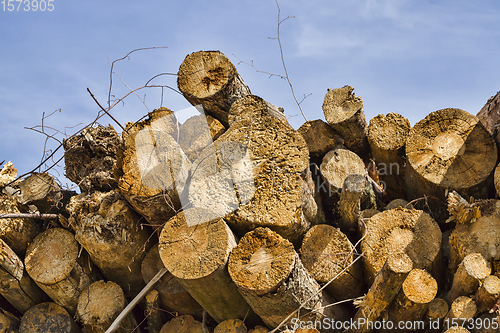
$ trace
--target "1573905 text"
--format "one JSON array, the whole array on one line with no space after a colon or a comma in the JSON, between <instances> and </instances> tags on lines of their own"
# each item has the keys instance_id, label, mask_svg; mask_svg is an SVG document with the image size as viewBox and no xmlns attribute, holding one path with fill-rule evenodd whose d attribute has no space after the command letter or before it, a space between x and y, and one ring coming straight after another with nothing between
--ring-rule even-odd
<instances>
[{"instance_id":1,"label":"1573905 text","mask_svg":"<svg viewBox=\"0 0 500 333\"><path fill-rule=\"evenodd\" d=\"M2 0L1 3L3 12L7 11L11 12L16 11L39 11L43 12L48 11L53 11L55 8L54 4L54 0Z\"/></svg>"}]
</instances>

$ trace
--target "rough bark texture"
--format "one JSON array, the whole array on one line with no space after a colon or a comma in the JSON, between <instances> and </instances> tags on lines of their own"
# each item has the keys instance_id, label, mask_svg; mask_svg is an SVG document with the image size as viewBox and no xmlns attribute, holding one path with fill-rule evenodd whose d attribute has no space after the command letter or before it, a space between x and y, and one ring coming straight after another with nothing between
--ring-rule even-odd
<instances>
[{"instance_id":1,"label":"rough bark texture","mask_svg":"<svg viewBox=\"0 0 500 333\"><path fill-rule=\"evenodd\" d=\"M323 110L326 120L337 132L344 140L345 146L364 157L369 151L369 146L367 138L367 124L364 113L363 103L361 98L353 93L354 88L350 86L346 86L336 89L328 89L323 104Z\"/></svg>"},{"instance_id":2,"label":"rough bark texture","mask_svg":"<svg viewBox=\"0 0 500 333\"><path fill-rule=\"evenodd\" d=\"M477 311L477 309L474 301L469 297L464 296L460 296L454 300L450 307L450 309L444 320L446 330L446 322L451 326L453 322L460 326L469 319L473 318Z\"/></svg>"},{"instance_id":3,"label":"rough bark texture","mask_svg":"<svg viewBox=\"0 0 500 333\"><path fill-rule=\"evenodd\" d=\"M33 281L28 275L28 274L24 272L20 280L10 274L3 269L0 269L0 293L12 306L22 313L24 313L37 304L48 300L47 296Z\"/></svg>"},{"instance_id":4,"label":"rough bark texture","mask_svg":"<svg viewBox=\"0 0 500 333\"><path fill-rule=\"evenodd\" d=\"M136 295L144 286L144 282L141 276L141 266L142 260L150 246L149 240L149 234L140 224L141 217L134 211L130 207L122 196L117 191L103 192L96 191L90 194L85 193L72 197L67 209L71 215L69 220L76 233L75 238L85 249L89 254L93 262L101 271L106 278L119 284L127 295Z\"/></svg>"},{"instance_id":5,"label":"rough bark texture","mask_svg":"<svg viewBox=\"0 0 500 333\"><path fill-rule=\"evenodd\" d=\"M426 269L433 273L433 276L437 276L433 271L441 269L440 256L440 251L442 234L437 223L425 212L418 210L410 210L401 208L391 210L382 212L373 216L366 224L366 236L364 240L361 244L361 249L364 254L364 261L368 281L372 281L374 277L384 264L390 254L399 253L405 253L412 259L414 268Z\"/></svg>"},{"instance_id":6,"label":"rough bark texture","mask_svg":"<svg viewBox=\"0 0 500 333\"><path fill-rule=\"evenodd\" d=\"M154 227L160 227L182 207L178 195L183 191L191 164L176 141L178 133L178 125L177 120L173 112L166 108L160 108L150 113L148 118L140 122L127 124L128 133L123 133L123 150L118 157L118 170L117 175L119 179L118 186L120 192L137 212L141 214Z\"/></svg>"},{"instance_id":7,"label":"rough bark texture","mask_svg":"<svg viewBox=\"0 0 500 333\"><path fill-rule=\"evenodd\" d=\"M73 235L69 231L59 228L53 228L45 231L35 238L28 248L25 260L26 270L30 276L37 284L53 301L62 306L72 315L75 313L80 293L94 280L94 276L87 271L90 267L90 262L84 263L85 256L79 257L79 247Z\"/></svg>"},{"instance_id":8,"label":"rough bark texture","mask_svg":"<svg viewBox=\"0 0 500 333\"><path fill-rule=\"evenodd\" d=\"M308 121L301 125L298 131L304 138L307 144L309 150L311 162L313 162L319 165L323 157L330 151L336 148L338 145L343 143L343 141L331 126L320 119Z\"/></svg>"},{"instance_id":9,"label":"rough bark texture","mask_svg":"<svg viewBox=\"0 0 500 333\"><path fill-rule=\"evenodd\" d=\"M203 311L203 309L196 301L179 283L173 276L171 273L167 272L155 285L155 289L159 291L160 304L165 310L182 315L187 314L201 320ZM157 243L147 253L143 260L141 268L142 276L145 282L148 283L164 266L159 254L158 245Z\"/></svg>"},{"instance_id":10,"label":"rough bark texture","mask_svg":"<svg viewBox=\"0 0 500 333\"><path fill-rule=\"evenodd\" d=\"M376 276L368 292L360 303L359 308L353 320L359 323L359 320L366 319L367 325L360 325L351 331L356 333L361 332L369 332L373 330L368 324L368 322L376 320L389 305L398 293L407 276L412 269L413 265L412 261L408 255L402 253L398 254L392 254L388 256L386 261Z\"/></svg>"},{"instance_id":11,"label":"rough bark texture","mask_svg":"<svg viewBox=\"0 0 500 333\"><path fill-rule=\"evenodd\" d=\"M180 213L166 223L160 235L159 250L160 256L166 268L193 297L218 323L227 319L244 318L251 315L251 309L239 293L231 279L227 270L227 264L230 252L236 245L236 241L232 232L221 218L211 219L206 211L197 208L193 208ZM186 219L208 220L208 222L188 227Z\"/></svg>"},{"instance_id":12,"label":"rough bark texture","mask_svg":"<svg viewBox=\"0 0 500 333\"><path fill-rule=\"evenodd\" d=\"M329 225L324 224L313 226L305 235L302 243L301 252L301 259L304 266L314 279L322 285L328 283L326 290L338 301L358 297L364 294L366 286L364 282L362 269L361 260L356 260L358 255L354 247L346 236L338 229Z\"/></svg>"},{"instance_id":13,"label":"rough bark texture","mask_svg":"<svg viewBox=\"0 0 500 333\"><path fill-rule=\"evenodd\" d=\"M490 275L483 280L479 288L473 298L475 302L477 307L478 313L481 313L489 311L493 309L500 295L500 278L494 275Z\"/></svg>"},{"instance_id":14,"label":"rough bark texture","mask_svg":"<svg viewBox=\"0 0 500 333\"><path fill-rule=\"evenodd\" d=\"M83 332L88 333L101 333L106 331L107 329L126 306L126 300L122 288L117 284L113 282L98 281L93 283L84 290L78 299L77 316L82 323L83 327ZM123 333L131 331L138 326L135 320L130 314L122 321L120 326L115 332Z\"/></svg>"},{"instance_id":15,"label":"rough bark texture","mask_svg":"<svg viewBox=\"0 0 500 333\"><path fill-rule=\"evenodd\" d=\"M396 113L389 113L386 115L379 115L371 119L368 128L368 141L371 148L372 156L376 163L380 179L385 184L384 189L385 189L389 199L400 198L406 197L406 192L404 179L405 171L404 148L411 127L409 121L404 117Z\"/></svg>"},{"instance_id":16,"label":"rough bark texture","mask_svg":"<svg viewBox=\"0 0 500 333\"><path fill-rule=\"evenodd\" d=\"M202 105L206 113L217 119L226 126L228 125L228 113L231 106L235 101L245 96L250 94L250 90L243 81L236 69L226 56L219 51L201 51L192 53L185 58L179 69L177 83L179 89L187 100L193 105Z\"/></svg>"},{"instance_id":17,"label":"rough bark texture","mask_svg":"<svg viewBox=\"0 0 500 333\"><path fill-rule=\"evenodd\" d=\"M66 177L78 185L82 191L89 191L92 189L106 191L117 188L117 183L114 176L116 166L118 149L120 148L121 140L119 136L111 125L104 127L100 126L84 129L80 134L63 140L65 152L65 165Z\"/></svg>"},{"instance_id":18,"label":"rough bark texture","mask_svg":"<svg viewBox=\"0 0 500 333\"><path fill-rule=\"evenodd\" d=\"M225 132L224 126L216 119L208 115L201 114L201 115L194 116L186 120L179 128L179 137L178 142L188 159L192 162L198 158L200 153L205 147L209 145Z\"/></svg>"},{"instance_id":19,"label":"rough bark texture","mask_svg":"<svg viewBox=\"0 0 500 333\"><path fill-rule=\"evenodd\" d=\"M160 333L204 333L202 323L197 321L192 317L188 315L181 315L183 316L176 317L171 320L162 327Z\"/></svg>"},{"instance_id":20,"label":"rough bark texture","mask_svg":"<svg viewBox=\"0 0 500 333\"><path fill-rule=\"evenodd\" d=\"M258 96L254 95L248 95L235 101L232 105L229 111L229 127L240 121L244 121L249 122L253 121L257 118L270 116L279 120L290 127L286 117L283 112L278 109L277 107Z\"/></svg>"},{"instance_id":21,"label":"rough bark texture","mask_svg":"<svg viewBox=\"0 0 500 333\"><path fill-rule=\"evenodd\" d=\"M495 95L490 97L486 103L478 113L477 117L492 136L500 123L500 91Z\"/></svg>"},{"instance_id":22,"label":"rough bark texture","mask_svg":"<svg viewBox=\"0 0 500 333\"><path fill-rule=\"evenodd\" d=\"M406 179L407 193L410 200L426 195L435 197L444 202L447 191L455 190L464 197L487 198L491 186L489 180L497 160L497 147L492 137L476 117L460 109L444 109L433 112L419 122L411 129L406 146L407 165L406 172ZM436 214L447 215L442 206L435 206Z\"/></svg>"},{"instance_id":23,"label":"rough bark texture","mask_svg":"<svg viewBox=\"0 0 500 333\"><path fill-rule=\"evenodd\" d=\"M63 307L51 302L39 304L33 307L22 316L19 329L19 333L47 332L48 333L79 333L81 330L72 317Z\"/></svg>"},{"instance_id":24,"label":"rough bark texture","mask_svg":"<svg viewBox=\"0 0 500 333\"><path fill-rule=\"evenodd\" d=\"M323 295L319 292L320 286L309 274L302 264L291 243L268 228L258 228L246 234L240 241L238 245L231 253L229 260L229 272L240 292L255 312L269 328L275 328L284 321L284 325L289 324L291 319L297 316L296 310L301 308L300 315L309 314L313 321L315 317L320 318L325 311L321 308ZM343 308L337 306L329 309L336 313L328 313L336 321L344 318Z\"/></svg>"},{"instance_id":25,"label":"rough bark texture","mask_svg":"<svg viewBox=\"0 0 500 333\"><path fill-rule=\"evenodd\" d=\"M448 212L450 216L446 222L454 222L458 224L473 223L481 216L480 205L471 198L471 202L468 202L463 198L455 191L453 191L448 193L448 199L447 197L448 207Z\"/></svg>"},{"instance_id":26,"label":"rough bark texture","mask_svg":"<svg viewBox=\"0 0 500 333\"><path fill-rule=\"evenodd\" d=\"M347 176L343 184L339 202L339 208L341 219L340 227L345 232L354 232L358 227L358 223L361 212L361 200L365 189L369 184L364 176L357 174L352 174Z\"/></svg>"}]
</instances>

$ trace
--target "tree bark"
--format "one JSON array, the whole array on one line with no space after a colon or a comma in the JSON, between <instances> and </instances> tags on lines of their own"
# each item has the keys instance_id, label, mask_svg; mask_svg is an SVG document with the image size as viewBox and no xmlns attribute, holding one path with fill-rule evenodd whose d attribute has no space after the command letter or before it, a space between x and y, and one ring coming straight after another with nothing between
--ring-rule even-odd
<instances>
[{"instance_id":1,"label":"tree bark","mask_svg":"<svg viewBox=\"0 0 500 333\"><path fill-rule=\"evenodd\" d=\"M19 330L19 333L47 332L70 333L77 333L81 332L80 328L73 319L71 315L62 307L52 302L47 302L36 305L26 312L21 319Z\"/></svg>"},{"instance_id":2,"label":"tree bark","mask_svg":"<svg viewBox=\"0 0 500 333\"><path fill-rule=\"evenodd\" d=\"M21 279L14 277L3 269L0 269L0 294L15 308L23 314L35 305L48 300L47 296L42 291L24 271Z\"/></svg>"},{"instance_id":3,"label":"tree bark","mask_svg":"<svg viewBox=\"0 0 500 333\"><path fill-rule=\"evenodd\" d=\"M468 296L475 293L484 279L491 274L491 264L479 253L474 253L466 256L459 266L453 278L453 283L451 288L444 298L449 303L453 302L458 296Z\"/></svg>"},{"instance_id":4,"label":"tree bark","mask_svg":"<svg viewBox=\"0 0 500 333\"><path fill-rule=\"evenodd\" d=\"M78 299L77 311L77 315L83 326L83 333L100 333L105 332L126 306L126 301L124 293L121 287L117 284L111 281L107 282L101 280L93 283L86 288L80 295ZM137 327L136 321L130 313L121 323L119 328L115 332L121 333L130 332Z\"/></svg>"},{"instance_id":5,"label":"tree bark","mask_svg":"<svg viewBox=\"0 0 500 333\"><path fill-rule=\"evenodd\" d=\"M87 271L91 262L83 263L84 257L78 258L79 252L79 247L73 234L66 230L61 228L53 228L45 231L35 238L28 248L25 260L25 266L28 273L33 280L53 301L62 306L71 314L74 315L76 310L79 294L95 279L94 275Z\"/></svg>"},{"instance_id":6,"label":"tree bark","mask_svg":"<svg viewBox=\"0 0 500 333\"><path fill-rule=\"evenodd\" d=\"M500 295L500 278L494 275L488 275L482 282L479 288L473 298L477 306L478 313L481 313L489 311L494 307Z\"/></svg>"},{"instance_id":7,"label":"tree bark","mask_svg":"<svg viewBox=\"0 0 500 333\"><path fill-rule=\"evenodd\" d=\"M228 319L241 319L252 316L252 311L240 294L231 279L227 270L227 263L230 251L236 246L236 241L232 232L221 218L212 219L210 213L198 208L192 208L177 215L166 223L160 235L159 254L166 268L193 297L218 323ZM187 219L205 220L209 221L189 227L187 223Z\"/></svg>"},{"instance_id":8,"label":"tree bark","mask_svg":"<svg viewBox=\"0 0 500 333\"><path fill-rule=\"evenodd\" d=\"M446 330L449 326L455 325L456 322L458 326L463 326L463 323L469 319L474 318L477 311L476 305L474 301L469 297L464 296L460 296L453 301L450 307L450 309L444 320L444 325Z\"/></svg>"},{"instance_id":9,"label":"tree bark","mask_svg":"<svg viewBox=\"0 0 500 333\"><path fill-rule=\"evenodd\" d=\"M144 229L139 222L141 218L136 212L132 210L125 200L119 193L114 191L104 192L95 191L90 194L83 193L73 197L67 207L67 211L71 213L70 222L76 231L75 238L85 249L89 254L93 262L101 271L107 280L117 282L128 296L135 296L145 285L141 275L141 266L142 260L150 246L149 240L149 232Z\"/></svg>"},{"instance_id":10,"label":"tree bark","mask_svg":"<svg viewBox=\"0 0 500 333\"><path fill-rule=\"evenodd\" d=\"M253 329L250 329L248 333L269 333L269 330L266 328L262 326L258 325Z\"/></svg>"},{"instance_id":11,"label":"tree bark","mask_svg":"<svg viewBox=\"0 0 500 333\"><path fill-rule=\"evenodd\" d=\"M273 117L279 120L289 127L291 127L288 122L286 116L277 107L258 96L254 95L247 95L235 101L229 110L229 126L233 126L236 122L243 121L249 122L253 121L257 118L266 117Z\"/></svg>"},{"instance_id":12,"label":"tree bark","mask_svg":"<svg viewBox=\"0 0 500 333\"><path fill-rule=\"evenodd\" d=\"M313 192L307 190L307 185L302 177L309 163L307 146L301 135L274 117L262 116L250 122L241 120L235 124L217 140L203 151L201 157L193 163L193 173L189 189L189 201L193 206L210 210L217 216L223 216L237 235L241 236L256 227L268 227L292 241L299 239L309 227L317 212L307 210L306 204L314 202Z\"/></svg>"},{"instance_id":13,"label":"tree bark","mask_svg":"<svg viewBox=\"0 0 500 333\"><path fill-rule=\"evenodd\" d=\"M214 333L247 333L247 328L242 320L238 319L227 319L216 326L214 330Z\"/></svg>"},{"instance_id":14,"label":"tree bark","mask_svg":"<svg viewBox=\"0 0 500 333\"><path fill-rule=\"evenodd\" d=\"M304 138L308 147L310 155L310 160L318 165L320 164L324 156L330 151L334 149L339 145L343 143L343 141L332 127L321 119L308 121L301 125L298 131Z\"/></svg>"},{"instance_id":15,"label":"tree bark","mask_svg":"<svg viewBox=\"0 0 500 333\"><path fill-rule=\"evenodd\" d=\"M391 210L382 212L373 216L366 224L365 238L361 245L361 250L364 254L365 273L369 283L373 281L374 277L384 264L390 254L397 253L405 253L411 258L414 268L425 269L432 273L433 276L439 276L438 271L442 269L440 260L441 256L440 252L442 235L438 225L427 213L419 210L410 210L401 208Z\"/></svg>"},{"instance_id":16,"label":"tree bark","mask_svg":"<svg viewBox=\"0 0 500 333\"><path fill-rule=\"evenodd\" d=\"M81 190L86 192L92 190L108 191L117 188L117 183L114 174L117 163L117 157L121 144L121 138L110 124L108 127L99 126L86 128L79 134L63 140L63 144L65 152L65 167L66 177L79 186Z\"/></svg>"},{"instance_id":17,"label":"tree bark","mask_svg":"<svg viewBox=\"0 0 500 333\"><path fill-rule=\"evenodd\" d=\"M128 134L124 133L124 146L119 155L118 162L119 191L137 212L143 216L153 227L158 228L181 208L179 194L183 192L191 164L176 141L178 134L178 125L177 120L173 112L166 108L160 108L150 113L149 118L137 123L127 125Z\"/></svg>"},{"instance_id":18,"label":"tree bark","mask_svg":"<svg viewBox=\"0 0 500 333\"><path fill-rule=\"evenodd\" d=\"M500 123L500 91L495 95L490 97L486 103L482 108L476 115L481 122L491 135L493 135L496 129Z\"/></svg>"},{"instance_id":19,"label":"tree bark","mask_svg":"<svg viewBox=\"0 0 500 333\"><path fill-rule=\"evenodd\" d=\"M369 146L367 138L367 124L364 113L363 103L361 98L353 93L354 88L350 86L343 86L345 87L334 89L328 89L323 104L323 110L326 120L332 127L344 140L345 146L364 158L369 152Z\"/></svg>"},{"instance_id":20,"label":"tree bark","mask_svg":"<svg viewBox=\"0 0 500 333\"><path fill-rule=\"evenodd\" d=\"M384 189L385 189L389 200L406 197L406 191L404 179L405 171L404 147L411 127L409 121L404 117L396 113L389 113L386 115L379 115L371 119L369 124L367 137L370 145L373 158L376 163L380 179L385 184Z\"/></svg>"},{"instance_id":21,"label":"tree bark","mask_svg":"<svg viewBox=\"0 0 500 333\"><path fill-rule=\"evenodd\" d=\"M335 227L324 224L314 226L308 231L304 237L301 249L301 260L304 266L314 279L322 285L328 283L326 290L338 301L358 297L364 294L366 287L364 283L361 260L354 261L358 255L354 247L345 234Z\"/></svg>"},{"instance_id":22,"label":"tree bark","mask_svg":"<svg viewBox=\"0 0 500 333\"><path fill-rule=\"evenodd\" d=\"M347 233L352 233L358 229L358 223L361 213L361 198L366 188L369 184L364 176L357 174L352 174L347 176L343 183L342 190L339 202L339 210L341 218L340 228Z\"/></svg>"},{"instance_id":23,"label":"tree bark","mask_svg":"<svg viewBox=\"0 0 500 333\"><path fill-rule=\"evenodd\" d=\"M160 304L165 310L182 315L186 314L192 316L197 319L201 320L203 312L203 309L189 293L184 289L171 273L167 272L155 285L155 289L159 292ZM148 283L164 266L159 254L158 245L157 243L147 253L143 260L141 268L142 275L144 282Z\"/></svg>"},{"instance_id":24,"label":"tree bark","mask_svg":"<svg viewBox=\"0 0 500 333\"><path fill-rule=\"evenodd\" d=\"M281 324L285 325L290 324L292 318L300 316L300 320L308 320L301 316L305 315L313 320L324 314L335 320L342 320L345 315L343 308L339 306L328 308L331 312L327 315L325 309L321 309L323 296L320 291L318 283L311 277L302 264L291 243L268 228L259 228L247 233L240 241L238 245L231 253L229 260L229 272L243 297L269 328L275 328Z\"/></svg>"},{"instance_id":25,"label":"tree bark","mask_svg":"<svg viewBox=\"0 0 500 333\"><path fill-rule=\"evenodd\" d=\"M231 106L236 100L250 94L250 90L246 85L234 66L225 55L218 51L199 51L186 56L179 69L177 83L179 89L187 100L193 105L202 105L206 113L221 121L224 126L228 126L228 113Z\"/></svg>"},{"instance_id":26,"label":"tree bark","mask_svg":"<svg viewBox=\"0 0 500 333\"><path fill-rule=\"evenodd\" d=\"M389 308L387 314L387 320L394 323L414 321L415 322L421 320L428 305L435 297L438 291L438 285L436 281L429 273L424 270L418 269L412 269L404 281L401 289Z\"/></svg>"},{"instance_id":27,"label":"tree bark","mask_svg":"<svg viewBox=\"0 0 500 333\"><path fill-rule=\"evenodd\" d=\"M406 179L407 192L409 199L419 198L425 195L434 197L444 202L448 191L455 190L463 197L487 198L490 191L489 180L497 160L497 147L492 137L476 117L460 109L443 109L432 113L418 123L411 129L406 146L407 165L406 172ZM444 216L448 215L442 206L431 207L435 213Z\"/></svg>"},{"instance_id":28,"label":"tree bark","mask_svg":"<svg viewBox=\"0 0 500 333\"><path fill-rule=\"evenodd\" d=\"M375 277L373 283L365 296L361 302L358 310L354 318L354 322L359 323L366 323L350 330L353 332L359 333L364 332L370 332L374 329L368 323L375 321L389 305L397 295L402 285L409 273L412 269L413 265L412 261L408 255L402 253L398 254L392 254L388 256L386 261Z\"/></svg>"},{"instance_id":29,"label":"tree bark","mask_svg":"<svg viewBox=\"0 0 500 333\"><path fill-rule=\"evenodd\" d=\"M196 321L192 316L187 315L183 315L174 318L164 325L159 333L204 333L203 327L201 322Z\"/></svg>"},{"instance_id":30,"label":"tree bark","mask_svg":"<svg viewBox=\"0 0 500 333\"><path fill-rule=\"evenodd\" d=\"M183 151L191 162L193 162L197 159L204 148L209 145L225 132L224 126L216 119L208 115L201 114L201 115L194 116L186 120L179 128L179 137L178 142Z\"/></svg>"}]
</instances>

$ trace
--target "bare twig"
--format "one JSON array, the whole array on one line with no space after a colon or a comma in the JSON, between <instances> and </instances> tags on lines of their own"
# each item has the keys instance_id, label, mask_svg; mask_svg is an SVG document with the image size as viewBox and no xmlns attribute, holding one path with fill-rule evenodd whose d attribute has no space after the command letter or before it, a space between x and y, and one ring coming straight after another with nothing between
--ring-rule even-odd
<instances>
[{"instance_id":1,"label":"bare twig","mask_svg":"<svg viewBox=\"0 0 500 333\"><path fill-rule=\"evenodd\" d=\"M24 218L43 219L56 219L59 217L58 214L52 214L32 213L7 213L5 214L0 214L0 219L7 218Z\"/></svg>"},{"instance_id":2,"label":"bare twig","mask_svg":"<svg viewBox=\"0 0 500 333\"><path fill-rule=\"evenodd\" d=\"M90 94L93 99L101 109L104 112L114 121L118 124L120 128L128 134L128 131L112 116L108 111L103 108L97 100L92 93L88 87L87 90L89 94Z\"/></svg>"}]
</instances>

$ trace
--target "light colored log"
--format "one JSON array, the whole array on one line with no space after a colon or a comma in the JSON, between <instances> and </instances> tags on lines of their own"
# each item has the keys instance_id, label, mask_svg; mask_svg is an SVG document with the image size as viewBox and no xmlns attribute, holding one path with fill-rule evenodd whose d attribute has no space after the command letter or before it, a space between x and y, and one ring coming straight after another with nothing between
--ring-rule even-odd
<instances>
[{"instance_id":1,"label":"light colored log","mask_svg":"<svg viewBox=\"0 0 500 333\"><path fill-rule=\"evenodd\" d=\"M190 161L193 162L198 158L200 153L205 147L209 145L221 135L225 132L224 126L216 119L208 115L200 114L201 115L194 116L186 120L179 128L178 143Z\"/></svg>"},{"instance_id":2,"label":"light colored log","mask_svg":"<svg viewBox=\"0 0 500 333\"><path fill-rule=\"evenodd\" d=\"M323 157L330 151L334 149L339 145L343 143L343 141L333 128L328 124L319 118L318 120L307 121L301 125L298 131L304 138L307 144L309 151L311 161L319 165Z\"/></svg>"},{"instance_id":3,"label":"light colored log","mask_svg":"<svg viewBox=\"0 0 500 333\"><path fill-rule=\"evenodd\" d=\"M248 122L254 121L256 118L265 117L274 117L290 127L286 117L277 107L258 96L254 95L247 95L234 102L229 110L229 126L233 126L237 122L242 120Z\"/></svg>"},{"instance_id":4,"label":"light colored log","mask_svg":"<svg viewBox=\"0 0 500 333\"><path fill-rule=\"evenodd\" d=\"M482 282L479 288L473 298L477 306L478 313L481 313L489 311L493 309L500 295L500 278L494 275L488 275Z\"/></svg>"},{"instance_id":5,"label":"light colored log","mask_svg":"<svg viewBox=\"0 0 500 333\"><path fill-rule=\"evenodd\" d=\"M0 269L0 294L15 308L22 313L24 313L37 304L48 300L47 296L33 281L25 271L23 273L20 279L15 278L9 273L2 269Z\"/></svg>"},{"instance_id":6,"label":"light colored log","mask_svg":"<svg viewBox=\"0 0 500 333\"><path fill-rule=\"evenodd\" d=\"M340 193L345 179L351 174L365 175L365 167L361 158L356 154L346 149L334 149L326 154L323 159L322 163L320 167L321 174L329 186L330 196L334 193Z\"/></svg>"},{"instance_id":7,"label":"light colored log","mask_svg":"<svg viewBox=\"0 0 500 333\"><path fill-rule=\"evenodd\" d=\"M448 203L448 212L450 216L446 221L446 223L450 222L454 222L458 224L473 223L481 216L480 204L474 202L473 198L471 196L471 202L468 202L463 198L455 191L452 191L448 193L447 201Z\"/></svg>"},{"instance_id":8,"label":"light colored log","mask_svg":"<svg viewBox=\"0 0 500 333\"><path fill-rule=\"evenodd\" d=\"M78 333L82 331L73 318L63 307L51 302L47 302L45 303L41 303L33 307L25 313L21 319L19 330L19 333L48 332L67 333Z\"/></svg>"},{"instance_id":9,"label":"light colored log","mask_svg":"<svg viewBox=\"0 0 500 333\"><path fill-rule=\"evenodd\" d=\"M339 211L341 218L340 228L347 233L352 233L357 229L359 220L361 213L361 199L366 188L369 184L364 176L357 174L352 174L347 176L343 183L342 190L340 194L339 207Z\"/></svg>"},{"instance_id":10,"label":"light colored log","mask_svg":"<svg viewBox=\"0 0 500 333\"><path fill-rule=\"evenodd\" d=\"M446 329L454 325L463 326L466 321L470 319L474 318L477 311L476 305L474 301L470 297L464 296L460 296L453 301L450 307L450 309L444 320L444 328Z\"/></svg>"}]
</instances>

